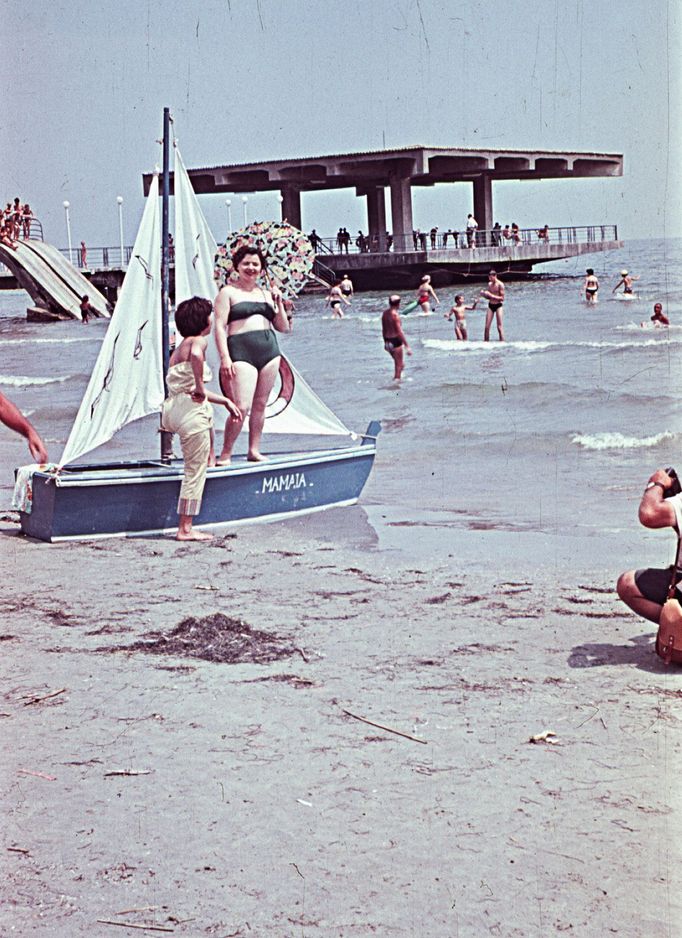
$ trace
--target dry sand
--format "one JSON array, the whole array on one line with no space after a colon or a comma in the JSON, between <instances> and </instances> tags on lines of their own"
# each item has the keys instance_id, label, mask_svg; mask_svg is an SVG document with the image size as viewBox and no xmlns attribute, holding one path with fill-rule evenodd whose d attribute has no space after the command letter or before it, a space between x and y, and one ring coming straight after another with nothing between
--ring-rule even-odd
<instances>
[{"instance_id":1,"label":"dry sand","mask_svg":"<svg viewBox=\"0 0 682 938\"><path fill-rule=\"evenodd\" d=\"M116 540L53 546L23 540L9 519L0 524L2 651L3 806L1 935L70 938L173 933L179 936L322 938L385 936L544 938L550 936L672 938L681 934L679 789L682 670L666 670L651 651L652 630L619 605L608 570L589 576L530 568L511 555L495 577L451 554L435 565L405 562L404 556L329 538L334 512L303 523L245 528L205 546L160 539ZM344 710L405 734L365 724ZM550 731L556 735L531 744L530 737Z\"/></svg>"}]
</instances>

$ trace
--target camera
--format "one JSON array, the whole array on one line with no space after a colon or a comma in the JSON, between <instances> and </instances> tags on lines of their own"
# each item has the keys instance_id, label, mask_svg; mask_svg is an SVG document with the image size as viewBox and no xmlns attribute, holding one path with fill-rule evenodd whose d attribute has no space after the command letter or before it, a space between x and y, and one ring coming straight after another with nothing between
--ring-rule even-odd
<instances>
[{"instance_id":1,"label":"camera","mask_svg":"<svg viewBox=\"0 0 682 938\"><path fill-rule=\"evenodd\" d=\"M668 476L671 478L672 482L670 486L664 490L663 495L664 498L669 498L682 492L682 487L676 471L672 466L665 469Z\"/></svg>"}]
</instances>

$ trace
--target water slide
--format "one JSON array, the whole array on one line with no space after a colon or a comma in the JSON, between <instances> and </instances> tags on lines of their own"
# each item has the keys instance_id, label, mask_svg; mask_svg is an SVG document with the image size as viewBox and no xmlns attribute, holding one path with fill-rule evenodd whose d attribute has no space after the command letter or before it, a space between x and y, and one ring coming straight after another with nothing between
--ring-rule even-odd
<instances>
[{"instance_id":1,"label":"water slide","mask_svg":"<svg viewBox=\"0 0 682 938\"><path fill-rule=\"evenodd\" d=\"M81 319L80 304L83 295L87 294L90 302L98 315L109 317L110 313L106 298L51 245L35 241L17 241L13 247L0 243L0 259L12 272L21 288L28 292L36 306L46 309L57 317Z\"/></svg>"}]
</instances>

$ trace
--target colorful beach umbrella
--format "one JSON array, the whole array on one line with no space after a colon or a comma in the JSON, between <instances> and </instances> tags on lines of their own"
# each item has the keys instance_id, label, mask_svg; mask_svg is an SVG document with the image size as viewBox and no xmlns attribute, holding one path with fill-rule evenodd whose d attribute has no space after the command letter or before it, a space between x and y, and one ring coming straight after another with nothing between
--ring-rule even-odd
<instances>
[{"instance_id":1,"label":"colorful beach umbrella","mask_svg":"<svg viewBox=\"0 0 682 938\"><path fill-rule=\"evenodd\" d=\"M223 286L236 277L231 258L233 253L243 245L259 246L267 261L267 276L273 285L279 288L285 298L295 296L303 287L309 278L312 270L315 257L314 249L307 235L287 222L268 222L264 221L251 224L237 232L224 244L219 246L215 258L214 277L219 286Z\"/></svg>"}]
</instances>

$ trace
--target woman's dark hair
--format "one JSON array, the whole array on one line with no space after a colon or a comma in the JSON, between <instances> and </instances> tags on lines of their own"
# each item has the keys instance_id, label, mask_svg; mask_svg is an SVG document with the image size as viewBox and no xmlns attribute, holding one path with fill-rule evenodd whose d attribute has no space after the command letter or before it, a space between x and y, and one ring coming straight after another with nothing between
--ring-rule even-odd
<instances>
[{"instance_id":1,"label":"woman's dark hair","mask_svg":"<svg viewBox=\"0 0 682 938\"><path fill-rule=\"evenodd\" d=\"M267 262L261 248L257 245L242 245L232 254L232 264L235 270L245 257L249 255L257 255L261 261L261 265L263 270L267 269Z\"/></svg>"},{"instance_id":2,"label":"woman's dark hair","mask_svg":"<svg viewBox=\"0 0 682 938\"><path fill-rule=\"evenodd\" d=\"M592 276L590 275L594 275L594 270L591 268L587 268L586 270L586 274Z\"/></svg>"},{"instance_id":3,"label":"woman's dark hair","mask_svg":"<svg viewBox=\"0 0 682 938\"><path fill-rule=\"evenodd\" d=\"M213 308L210 300L201 297L195 296L190 299L184 301L179 304L175 313L175 321L177 329L182 336L189 337L201 335L208 325Z\"/></svg>"}]
</instances>

